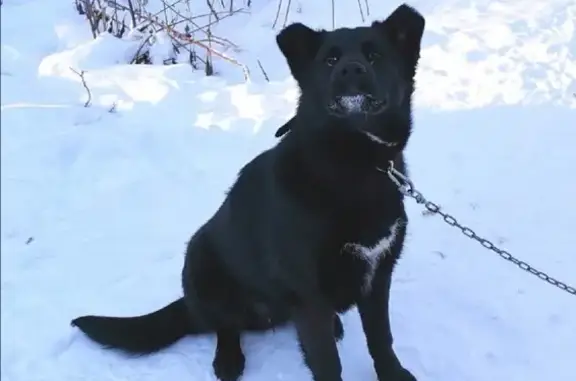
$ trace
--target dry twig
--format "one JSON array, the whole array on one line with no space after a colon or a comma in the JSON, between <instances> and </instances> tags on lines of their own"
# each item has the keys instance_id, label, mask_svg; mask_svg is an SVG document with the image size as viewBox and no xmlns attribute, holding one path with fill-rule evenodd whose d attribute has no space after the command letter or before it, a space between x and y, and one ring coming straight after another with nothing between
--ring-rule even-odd
<instances>
[{"instance_id":1,"label":"dry twig","mask_svg":"<svg viewBox=\"0 0 576 381\"><path fill-rule=\"evenodd\" d=\"M287 8L285 14L284 20L283 27L286 27L288 18L289 15L292 2L291 0L288 0Z\"/></svg>"},{"instance_id":2,"label":"dry twig","mask_svg":"<svg viewBox=\"0 0 576 381\"><path fill-rule=\"evenodd\" d=\"M84 107L88 107L90 106L92 97L91 92L86 82L84 75L85 75L85 71L77 72L74 68L70 67L71 70L79 76L80 76L82 83L88 95L88 98L84 105Z\"/></svg>"},{"instance_id":3,"label":"dry twig","mask_svg":"<svg viewBox=\"0 0 576 381\"><path fill-rule=\"evenodd\" d=\"M219 19L218 15L213 6L213 1L211 4L210 0L206 0L206 3L210 10L211 14L215 17L218 22L219 20ZM231 1L231 5L232 7L232 3Z\"/></svg>"},{"instance_id":4,"label":"dry twig","mask_svg":"<svg viewBox=\"0 0 576 381\"><path fill-rule=\"evenodd\" d=\"M267 74L260 61L261 60L257 60L257 62L263 74L266 81L269 82L270 82L270 80Z\"/></svg>"},{"instance_id":5,"label":"dry twig","mask_svg":"<svg viewBox=\"0 0 576 381\"><path fill-rule=\"evenodd\" d=\"M334 0L332 0L331 3L332 20L332 29L336 28L335 27L335 4Z\"/></svg>"},{"instance_id":6,"label":"dry twig","mask_svg":"<svg viewBox=\"0 0 576 381\"><path fill-rule=\"evenodd\" d=\"M362 21L362 22L366 22L365 21L364 15L362 7L361 0L356 0L358 1L358 5Z\"/></svg>"},{"instance_id":7,"label":"dry twig","mask_svg":"<svg viewBox=\"0 0 576 381\"><path fill-rule=\"evenodd\" d=\"M283 27L287 26L288 17L289 15L292 2L291 0L288 0L284 17ZM281 10L281 8L283 1L279 0L277 9L274 21L272 27L275 28L278 21Z\"/></svg>"},{"instance_id":8,"label":"dry twig","mask_svg":"<svg viewBox=\"0 0 576 381\"><path fill-rule=\"evenodd\" d=\"M370 13L369 0L365 0L365 4L366 12L367 16L370 16Z\"/></svg>"},{"instance_id":9,"label":"dry twig","mask_svg":"<svg viewBox=\"0 0 576 381\"><path fill-rule=\"evenodd\" d=\"M278 5L276 12L275 18L273 22L272 27L275 28L278 20L281 9L282 4L282 0L279 0Z\"/></svg>"}]
</instances>

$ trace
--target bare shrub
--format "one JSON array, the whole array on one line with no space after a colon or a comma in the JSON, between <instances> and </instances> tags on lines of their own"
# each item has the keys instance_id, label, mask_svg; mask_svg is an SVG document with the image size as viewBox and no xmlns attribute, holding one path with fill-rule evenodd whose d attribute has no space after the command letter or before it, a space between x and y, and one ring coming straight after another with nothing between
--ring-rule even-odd
<instances>
[{"instance_id":1,"label":"bare shrub","mask_svg":"<svg viewBox=\"0 0 576 381\"><path fill-rule=\"evenodd\" d=\"M244 7L235 7L235 0L195 0L204 2L206 11L193 14L190 5L190 0L159 0L160 10L153 12L149 11L149 0L75 0L75 6L79 14L85 16L88 22L94 39L102 33L109 33L118 38L124 38L129 32L140 37L141 43L130 63L137 64L154 64L151 50L164 36L170 39L172 54L163 60L163 64L174 64L186 53L187 60L194 69L203 69L207 75L214 75L214 70L212 62L214 55L242 69L245 77L249 74L247 67L221 51L231 48L239 48L230 40L213 34L212 26L226 18L231 17L239 13L246 12L251 5L249 0Z\"/></svg>"}]
</instances>

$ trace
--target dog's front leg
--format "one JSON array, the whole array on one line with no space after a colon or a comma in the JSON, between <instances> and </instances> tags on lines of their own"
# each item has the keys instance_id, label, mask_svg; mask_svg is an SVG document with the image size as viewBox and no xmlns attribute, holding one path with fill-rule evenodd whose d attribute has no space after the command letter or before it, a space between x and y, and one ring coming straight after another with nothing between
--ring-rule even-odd
<instances>
[{"instance_id":1,"label":"dog's front leg","mask_svg":"<svg viewBox=\"0 0 576 381\"><path fill-rule=\"evenodd\" d=\"M372 285L371 290L358 304L358 308L366 338L369 351L373 359L375 368L379 381L416 381L415 377L401 365L392 347L393 339L390 326L389 309L389 298L393 266L392 260L384 260L380 265L376 272Z\"/></svg>"},{"instance_id":2,"label":"dog's front leg","mask_svg":"<svg viewBox=\"0 0 576 381\"><path fill-rule=\"evenodd\" d=\"M341 374L342 369L334 335L333 323L334 315L334 311L328 306L313 302L307 302L295 309L293 317L304 358L306 364L312 373L314 381L342 381Z\"/></svg>"}]
</instances>

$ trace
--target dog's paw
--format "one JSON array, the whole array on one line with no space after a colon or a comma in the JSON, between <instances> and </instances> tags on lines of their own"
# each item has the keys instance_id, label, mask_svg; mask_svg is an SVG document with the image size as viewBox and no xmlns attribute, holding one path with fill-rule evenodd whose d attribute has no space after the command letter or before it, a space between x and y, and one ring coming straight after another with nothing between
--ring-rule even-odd
<instances>
[{"instance_id":1,"label":"dog's paw","mask_svg":"<svg viewBox=\"0 0 576 381\"><path fill-rule=\"evenodd\" d=\"M417 381L416 377L409 371L406 369L402 367L396 367L395 369L388 372L382 377L379 377L379 381Z\"/></svg>"},{"instance_id":2,"label":"dog's paw","mask_svg":"<svg viewBox=\"0 0 576 381\"><path fill-rule=\"evenodd\" d=\"M245 357L242 351L217 351L213 363L214 374L221 381L237 381L242 375L245 365Z\"/></svg>"},{"instance_id":3,"label":"dog's paw","mask_svg":"<svg viewBox=\"0 0 576 381\"><path fill-rule=\"evenodd\" d=\"M336 313L334 316L333 324L334 334L336 341L341 341L344 335L344 331L343 324L340 318Z\"/></svg>"},{"instance_id":4,"label":"dog's paw","mask_svg":"<svg viewBox=\"0 0 576 381\"><path fill-rule=\"evenodd\" d=\"M405 368L401 368L401 370L397 371L395 376L390 379L390 380L397 381L417 381L416 377L409 371Z\"/></svg>"}]
</instances>

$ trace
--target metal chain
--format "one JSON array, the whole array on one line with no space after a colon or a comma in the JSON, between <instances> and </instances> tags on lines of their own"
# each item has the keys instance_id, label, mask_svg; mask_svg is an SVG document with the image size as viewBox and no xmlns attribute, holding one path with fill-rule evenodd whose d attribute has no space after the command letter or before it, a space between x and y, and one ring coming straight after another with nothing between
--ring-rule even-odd
<instances>
[{"instance_id":1,"label":"metal chain","mask_svg":"<svg viewBox=\"0 0 576 381\"><path fill-rule=\"evenodd\" d=\"M466 236L478 242L484 247L496 253L504 259L518 266L519 268L532 274L554 286L573 295L576 295L576 289L552 277L541 271L536 269L527 263L514 257L508 252L497 247L490 241L477 235L472 229L461 224L451 215L440 210L438 205L426 199L414 186L411 180L395 168L391 160L387 170L377 168L379 171L387 173L389 177L397 186L402 194L412 198L419 204L423 204L427 210L433 214L437 214L443 217L444 221L449 225L458 228Z\"/></svg>"}]
</instances>

